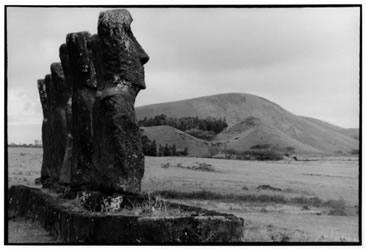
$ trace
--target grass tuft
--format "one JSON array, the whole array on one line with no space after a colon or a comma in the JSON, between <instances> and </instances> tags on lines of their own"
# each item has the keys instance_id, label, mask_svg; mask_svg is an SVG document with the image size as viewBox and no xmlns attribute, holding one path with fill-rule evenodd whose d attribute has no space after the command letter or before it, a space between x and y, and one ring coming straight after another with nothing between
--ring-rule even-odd
<instances>
[{"instance_id":1,"label":"grass tuft","mask_svg":"<svg viewBox=\"0 0 366 250\"><path fill-rule=\"evenodd\" d=\"M162 164L162 168L165 168L174 167L186 169L193 170L209 172L215 172L215 171L214 167L210 164L206 163L203 162L203 163L196 162L195 165L189 166L185 166L180 163L174 166L175 165L170 165L169 161L168 163Z\"/></svg>"}]
</instances>

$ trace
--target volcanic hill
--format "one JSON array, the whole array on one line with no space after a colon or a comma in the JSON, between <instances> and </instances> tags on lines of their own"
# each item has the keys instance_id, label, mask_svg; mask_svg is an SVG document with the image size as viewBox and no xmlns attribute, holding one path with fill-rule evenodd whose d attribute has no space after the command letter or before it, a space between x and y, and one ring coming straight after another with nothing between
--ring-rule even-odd
<instances>
[{"instance_id":1,"label":"volcanic hill","mask_svg":"<svg viewBox=\"0 0 366 250\"><path fill-rule=\"evenodd\" d=\"M172 117L194 117L205 118L209 117L224 118L228 124L227 128L215 137L215 141L207 142L197 139L169 126L149 127L144 127L144 134L163 145L175 143L178 148L188 147L189 155L202 156L209 156L221 150L228 149L240 152L259 145L270 145L272 149L278 149L293 148L296 153L327 154L348 153L359 148L358 129L345 129L317 119L299 116L287 111L278 105L266 99L250 94L229 93L231 94L222 94L166 103L155 104L137 107L136 112L138 119L149 118L162 114Z\"/></svg>"}]
</instances>

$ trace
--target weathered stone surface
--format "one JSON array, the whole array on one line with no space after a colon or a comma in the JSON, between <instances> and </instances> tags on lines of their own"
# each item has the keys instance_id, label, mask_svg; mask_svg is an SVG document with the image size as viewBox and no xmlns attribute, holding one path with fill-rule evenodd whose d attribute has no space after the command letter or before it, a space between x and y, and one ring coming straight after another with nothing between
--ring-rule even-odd
<instances>
[{"instance_id":1,"label":"weathered stone surface","mask_svg":"<svg viewBox=\"0 0 366 250\"><path fill-rule=\"evenodd\" d=\"M59 181L60 184L69 185L71 181L71 176L72 156L72 151L73 139L71 133L68 133L66 141L66 145L64 157L61 168L60 172Z\"/></svg>"},{"instance_id":2,"label":"weathered stone surface","mask_svg":"<svg viewBox=\"0 0 366 250\"><path fill-rule=\"evenodd\" d=\"M71 69L69 74L72 81L73 90L84 89L82 88L89 87L95 89L97 85L96 80L96 75L94 65L92 59L92 52L89 44L91 37L90 32L83 32L71 33L67 35L66 39L66 43L70 64Z\"/></svg>"},{"instance_id":3,"label":"weathered stone surface","mask_svg":"<svg viewBox=\"0 0 366 250\"><path fill-rule=\"evenodd\" d=\"M142 146L139 131L136 120L132 100L123 95L113 95L115 96L106 97L102 99L97 98L94 113L99 115L94 117L94 137L95 153L94 155L97 172L94 176L99 189L106 189L120 191L139 192L141 188L141 181L144 171L144 156L142 150Z\"/></svg>"},{"instance_id":4,"label":"weathered stone surface","mask_svg":"<svg viewBox=\"0 0 366 250\"><path fill-rule=\"evenodd\" d=\"M67 46L65 43L61 45L59 49L59 56L64 73L65 80L70 89L72 90L72 86L71 71L72 70L71 65L70 56L67 47Z\"/></svg>"},{"instance_id":5,"label":"weathered stone surface","mask_svg":"<svg viewBox=\"0 0 366 250\"><path fill-rule=\"evenodd\" d=\"M67 112L68 108L67 101L71 93L71 89L69 89L65 82L63 70L60 63L53 63L50 68L51 70L51 75L46 75L45 80L39 80L38 85L44 117L42 125L43 158L41 173L41 183L45 186L49 186L59 181L60 172L64 159L66 145L67 131L68 131L67 124Z\"/></svg>"},{"instance_id":6,"label":"weathered stone surface","mask_svg":"<svg viewBox=\"0 0 366 250\"><path fill-rule=\"evenodd\" d=\"M59 178L59 182L66 185L70 184L71 178L72 151L73 138L72 135L72 80L70 77L71 69L71 65L69 55L66 44L61 44L59 51L59 55L64 73L66 87L69 92L63 101L64 104L66 100L65 108L66 112L67 132L66 145L64 157L61 169Z\"/></svg>"},{"instance_id":7,"label":"weathered stone surface","mask_svg":"<svg viewBox=\"0 0 366 250\"><path fill-rule=\"evenodd\" d=\"M37 85L39 93L41 105L42 107L43 115L46 115L48 110L48 104L46 88L45 81L44 79L40 79L38 80L37 81Z\"/></svg>"},{"instance_id":8,"label":"weathered stone surface","mask_svg":"<svg viewBox=\"0 0 366 250\"><path fill-rule=\"evenodd\" d=\"M128 11L118 9L101 12L98 23L98 38L94 38L91 44L92 48L100 53L95 53L94 60L101 60L97 64L97 72L103 74L98 83L98 91L94 111L94 162L97 172L93 176L95 184L99 189L108 189L122 191L137 192L141 191L141 182L144 172L144 158L139 130L136 119L134 107L135 98L140 90L146 88L144 78L144 70L143 65L150 59L131 32L130 26L132 19Z\"/></svg>"},{"instance_id":9,"label":"weathered stone surface","mask_svg":"<svg viewBox=\"0 0 366 250\"><path fill-rule=\"evenodd\" d=\"M68 100L67 101L68 113L67 111L68 120L67 118L68 125L67 125L70 135L72 131L72 103L72 91L73 87L72 85L73 83L70 75L71 73L71 69L72 65L71 65L69 53L67 49L67 45L63 43L60 47L59 51L59 55L61 62L62 68L63 68L66 85L66 87L69 92L67 96Z\"/></svg>"},{"instance_id":10,"label":"weathered stone surface","mask_svg":"<svg viewBox=\"0 0 366 250\"><path fill-rule=\"evenodd\" d=\"M53 129L55 120L56 98L56 90L52 81L52 78L50 74L45 76L45 82L47 98L47 113L45 117L46 122L44 124L43 132L42 136L43 140L43 163L46 170L48 174L49 178L48 180L42 180L42 184L47 187L50 183L54 183L57 179L57 174L54 167L54 155L53 157L55 146L53 142L54 131Z\"/></svg>"},{"instance_id":11,"label":"weathered stone surface","mask_svg":"<svg viewBox=\"0 0 366 250\"><path fill-rule=\"evenodd\" d=\"M42 144L44 145L43 150L43 157L41 169L41 175L40 179L41 183L45 183L49 178L49 176L47 168L47 154L49 154L45 148L45 145L48 145L48 139L46 136L47 119L48 113L48 104L45 80L41 79L37 81L37 82L40 99L43 113L42 130Z\"/></svg>"},{"instance_id":12,"label":"weathered stone surface","mask_svg":"<svg viewBox=\"0 0 366 250\"><path fill-rule=\"evenodd\" d=\"M178 208L184 212L185 216L167 217L135 216L129 216L114 214L90 213L72 210L65 205L63 200L54 198L41 190L22 186L14 186L9 190L8 205L8 217L21 216L25 216L36 220L52 235L60 239L66 243L102 243L106 244L121 243L155 243L174 242L181 243L238 242L242 240L243 230L243 221L232 215L167 202L167 206L171 208ZM135 199L142 199L138 195Z\"/></svg>"},{"instance_id":13,"label":"weathered stone surface","mask_svg":"<svg viewBox=\"0 0 366 250\"><path fill-rule=\"evenodd\" d=\"M97 88L102 90L105 88L104 83L105 85L104 78L104 71L105 71L102 58L102 53L100 40L97 34L95 34L91 36L91 38L89 44L92 51L92 58L96 73L97 81Z\"/></svg>"},{"instance_id":14,"label":"weathered stone surface","mask_svg":"<svg viewBox=\"0 0 366 250\"><path fill-rule=\"evenodd\" d=\"M52 141L53 145L53 149L52 156L53 154L52 178L55 182L59 182L60 173L64 160L65 152L67 141L68 129L67 124L68 126L67 118L68 106L67 102L71 95L71 90L66 83L61 63L52 63L51 66L51 70L52 84L55 90L55 101L54 120L51 126L51 130L53 131Z\"/></svg>"},{"instance_id":15,"label":"weathered stone surface","mask_svg":"<svg viewBox=\"0 0 366 250\"><path fill-rule=\"evenodd\" d=\"M96 75L92 58L92 53L89 47L90 34L87 32L81 32L77 33L72 33L67 35L66 42L70 65L70 72L66 72L70 78L72 85L73 92L72 97L72 135L73 139L72 148L71 182L70 184L73 189L90 188L91 174L93 170L92 155L93 157L93 134L92 119L93 115L92 111L95 99L96 87Z\"/></svg>"}]
</instances>

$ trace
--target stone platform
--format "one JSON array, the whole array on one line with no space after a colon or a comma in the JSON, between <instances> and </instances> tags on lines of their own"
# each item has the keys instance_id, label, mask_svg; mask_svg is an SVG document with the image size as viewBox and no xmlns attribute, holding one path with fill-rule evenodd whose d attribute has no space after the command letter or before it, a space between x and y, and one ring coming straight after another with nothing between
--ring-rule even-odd
<instances>
[{"instance_id":1,"label":"stone platform","mask_svg":"<svg viewBox=\"0 0 366 250\"><path fill-rule=\"evenodd\" d=\"M66 243L133 244L174 243L235 242L241 241L243 232L243 220L232 215L169 202L164 202L165 210L176 210L180 213L156 216L152 214L144 214L136 215L106 212L88 211L84 209L77 210L70 206L70 200L60 198L54 193L39 189L22 186L13 186L8 192L8 218L18 216L30 218L37 221L53 236ZM130 195L124 199L133 202L134 199L141 203L141 200L146 200L148 196L140 195L134 197Z\"/></svg>"}]
</instances>

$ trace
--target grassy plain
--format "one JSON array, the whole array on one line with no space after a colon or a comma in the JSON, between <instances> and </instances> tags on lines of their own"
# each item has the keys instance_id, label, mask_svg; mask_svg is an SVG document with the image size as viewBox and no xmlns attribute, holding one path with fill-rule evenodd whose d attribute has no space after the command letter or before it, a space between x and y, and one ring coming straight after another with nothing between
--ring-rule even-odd
<instances>
[{"instance_id":1,"label":"grassy plain","mask_svg":"<svg viewBox=\"0 0 366 250\"><path fill-rule=\"evenodd\" d=\"M343 157L321 158L311 161L286 161L268 162L179 157L145 157L145 174L142 185L142 192L160 194L164 198L183 203L234 214L244 219L245 223L244 241L254 242L275 241L299 241L303 242L326 241L349 241L353 242L358 241L358 182L359 174L358 157ZM34 179L39 177L42 159L42 149L28 148L8 148L8 186L21 184L35 186ZM27 228L31 222L14 219L9 221L9 238L17 242L30 242ZM38 234L34 233L31 242L53 242L52 239L45 239L44 233L40 227Z\"/></svg>"}]
</instances>

